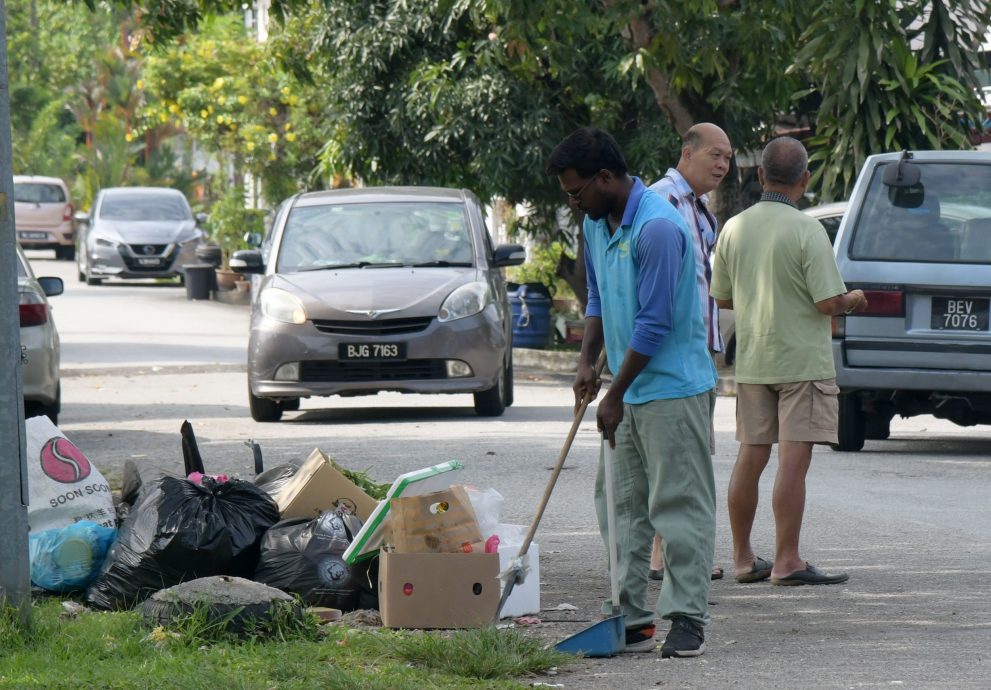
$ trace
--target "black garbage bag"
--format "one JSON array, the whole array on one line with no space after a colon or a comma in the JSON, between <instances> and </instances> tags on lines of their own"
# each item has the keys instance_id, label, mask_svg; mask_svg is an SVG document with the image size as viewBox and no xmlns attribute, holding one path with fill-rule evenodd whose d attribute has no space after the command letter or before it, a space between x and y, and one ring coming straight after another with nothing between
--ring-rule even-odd
<instances>
[{"instance_id":1,"label":"black garbage bag","mask_svg":"<svg viewBox=\"0 0 991 690\"><path fill-rule=\"evenodd\" d=\"M274 497L280 492L283 486L298 472L301 462L291 462L274 467L264 471L257 475L254 479L254 483L260 488L267 492L270 496Z\"/></svg>"},{"instance_id":2,"label":"black garbage bag","mask_svg":"<svg viewBox=\"0 0 991 690\"><path fill-rule=\"evenodd\" d=\"M360 519L345 508L325 512L315 519L300 518L285 520L270 528L262 539L260 556L253 580L300 596L308 605L329 607L347 611L363 608L374 608L376 603L369 598L374 591L374 581L369 579L368 562L351 566L344 562L343 554L362 524Z\"/></svg>"},{"instance_id":3,"label":"black garbage bag","mask_svg":"<svg viewBox=\"0 0 991 690\"><path fill-rule=\"evenodd\" d=\"M158 590L201 577L224 575L250 578L256 566L262 535L280 519L277 507L267 493L248 481L235 480L219 483L206 476L199 485L183 478L165 477L144 487L138 500L123 523L100 572L87 590L86 601L96 608L116 610L131 608Z\"/></svg>"}]
</instances>

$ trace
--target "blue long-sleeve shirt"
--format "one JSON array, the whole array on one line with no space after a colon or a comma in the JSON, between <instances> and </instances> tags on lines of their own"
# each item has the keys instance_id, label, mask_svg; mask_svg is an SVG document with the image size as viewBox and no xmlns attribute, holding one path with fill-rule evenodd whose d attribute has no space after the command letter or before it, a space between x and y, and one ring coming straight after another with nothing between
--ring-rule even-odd
<instances>
[{"instance_id":1,"label":"blue long-sleeve shirt","mask_svg":"<svg viewBox=\"0 0 991 690\"><path fill-rule=\"evenodd\" d=\"M715 371L707 349L705 328L695 286L695 257L691 238L682 218L670 204L635 179L619 228L611 236L605 219L596 221L586 218L584 226L588 297L586 317L602 317L610 371L619 372L628 347L651 359L624 395L624 402L635 404L655 399L685 397L709 390L715 385Z\"/></svg>"}]
</instances>

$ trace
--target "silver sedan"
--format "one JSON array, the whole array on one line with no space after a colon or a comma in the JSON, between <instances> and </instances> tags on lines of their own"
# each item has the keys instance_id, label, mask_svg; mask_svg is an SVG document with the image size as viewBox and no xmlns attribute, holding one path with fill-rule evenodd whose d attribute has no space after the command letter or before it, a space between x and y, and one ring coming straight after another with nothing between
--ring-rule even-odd
<instances>
[{"instance_id":1,"label":"silver sedan","mask_svg":"<svg viewBox=\"0 0 991 690\"><path fill-rule=\"evenodd\" d=\"M47 277L35 278L30 265L19 245L17 249L17 270L23 391L26 416L46 415L57 425L61 405L60 368L60 342L47 297L61 294L64 288L62 280L57 277Z\"/></svg>"}]
</instances>

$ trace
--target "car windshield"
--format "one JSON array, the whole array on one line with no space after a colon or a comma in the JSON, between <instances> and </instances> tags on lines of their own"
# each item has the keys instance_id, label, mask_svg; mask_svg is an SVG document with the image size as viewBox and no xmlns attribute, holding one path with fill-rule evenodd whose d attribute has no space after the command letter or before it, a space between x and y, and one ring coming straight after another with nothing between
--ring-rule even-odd
<instances>
[{"instance_id":1,"label":"car windshield","mask_svg":"<svg viewBox=\"0 0 991 690\"><path fill-rule=\"evenodd\" d=\"M42 203L65 203L66 199L65 193L59 185L42 183L14 183L13 188L14 198L15 202L44 204Z\"/></svg>"},{"instance_id":2,"label":"car windshield","mask_svg":"<svg viewBox=\"0 0 991 690\"><path fill-rule=\"evenodd\" d=\"M142 221L170 220L174 221L189 220L191 216L189 209L180 197L171 195L133 193L125 195L114 195L105 197L100 207L99 218L109 220Z\"/></svg>"},{"instance_id":3,"label":"car windshield","mask_svg":"<svg viewBox=\"0 0 991 690\"><path fill-rule=\"evenodd\" d=\"M921 171L920 184L907 188L890 188L881 182L885 165L876 166L864 203L852 229L851 258L862 260L956 263L991 263L991 165L972 163L942 163L915 163Z\"/></svg>"},{"instance_id":4,"label":"car windshield","mask_svg":"<svg viewBox=\"0 0 991 690\"><path fill-rule=\"evenodd\" d=\"M278 272L292 272L338 267L376 267L422 265L445 266L472 266L473 253L464 204L439 202L381 202L377 203L350 203L292 208L282 234L277 267Z\"/></svg>"}]
</instances>

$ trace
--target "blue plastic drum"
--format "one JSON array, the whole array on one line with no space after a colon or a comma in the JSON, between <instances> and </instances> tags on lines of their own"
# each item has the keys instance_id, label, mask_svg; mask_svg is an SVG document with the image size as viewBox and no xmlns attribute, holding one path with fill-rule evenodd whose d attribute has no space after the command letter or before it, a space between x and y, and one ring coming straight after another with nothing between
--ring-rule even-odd
<instances>
[{"instance_id":1,"label":"blue plastic drum","mask_svg":"<svg viewBox=\"0 0 991 690\"><path fill-rule=\"evenodd\" d=\"M546 287L539 283L527 283L516 286L515 290L507 290L513 318L513 347L544 349L549 342L551 325L550 313L551 307L551 297ZM513 288L515 284L509 284L508 288Z\"/></svg>"}]
</instances>

